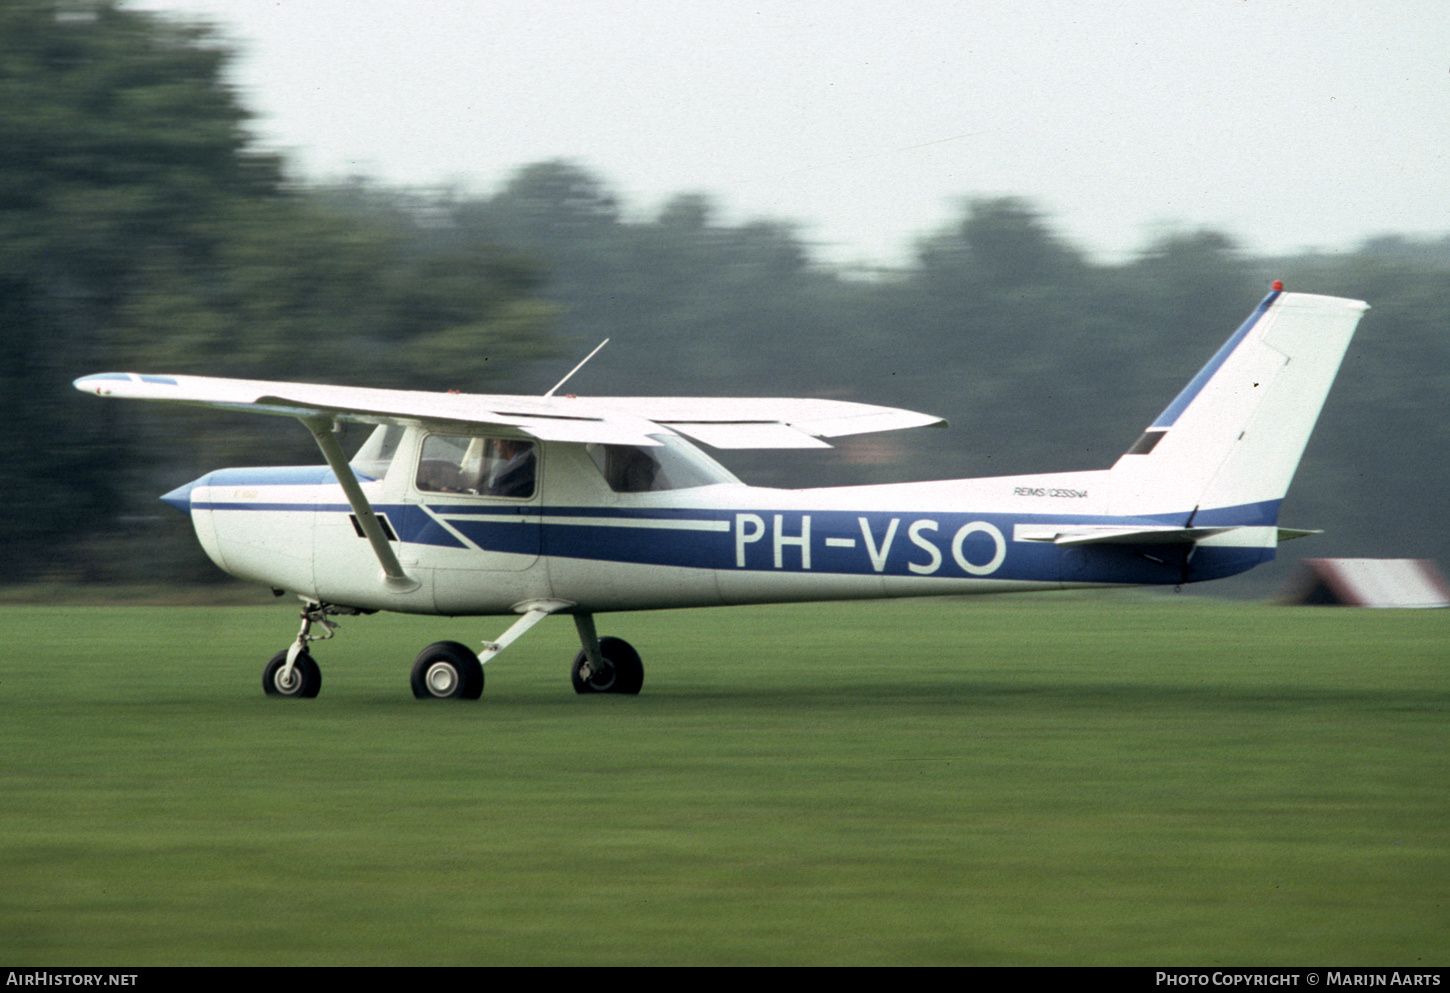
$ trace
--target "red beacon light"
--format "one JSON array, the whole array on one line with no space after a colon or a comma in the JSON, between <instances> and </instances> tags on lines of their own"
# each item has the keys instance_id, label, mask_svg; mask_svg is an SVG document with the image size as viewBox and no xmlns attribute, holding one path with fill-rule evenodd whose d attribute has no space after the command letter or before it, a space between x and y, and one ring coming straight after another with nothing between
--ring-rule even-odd
<instances>
[{"instance_id":1,"label":"red beacon light","mask_svg":"<svg viewBox=\"0 0 1450 993\"><path fill-rule=\"evenodd\" d=\"M1282 291L1284 287L1282 280L1274 280L1271 285L1271 289L1274 291Z\"/></svg>"}]
</instances>

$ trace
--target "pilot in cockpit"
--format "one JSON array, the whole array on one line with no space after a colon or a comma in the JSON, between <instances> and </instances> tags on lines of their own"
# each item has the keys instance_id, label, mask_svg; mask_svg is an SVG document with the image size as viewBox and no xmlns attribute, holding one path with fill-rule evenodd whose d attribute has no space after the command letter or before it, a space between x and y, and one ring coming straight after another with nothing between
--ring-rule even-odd
<instances>
[{"instance_id":1,"label":"pilot in cockpit","mask_svg":"<svg viewBox=\"0 0 1450 993\"><path fill-rule=\"evenodd\" d=\"M533 443L511 439L500 439L497 443L500 463L494 472L487 491L489 495L511 497L529 497L534 493L537 459Z\"/></svg>"}]
</instances>

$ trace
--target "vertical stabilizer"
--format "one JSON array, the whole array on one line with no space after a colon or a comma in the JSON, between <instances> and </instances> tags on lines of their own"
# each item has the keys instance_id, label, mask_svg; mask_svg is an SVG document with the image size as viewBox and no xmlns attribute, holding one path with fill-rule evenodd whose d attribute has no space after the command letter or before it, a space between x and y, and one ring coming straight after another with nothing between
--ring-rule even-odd
<instances>
[{"instance_id":1,"label":"vertical stabilizer","mask_svg":"<svg viewBox=\"0 0 1450 993\"><path fill-rule=\"evenodd\" d=\"M1358 300L1284 292L1276 288L1111 469L1111 513L1155 517L1180 525L1272 525L1353 333L1368 305Z\"/></svg>"}]
</instances>

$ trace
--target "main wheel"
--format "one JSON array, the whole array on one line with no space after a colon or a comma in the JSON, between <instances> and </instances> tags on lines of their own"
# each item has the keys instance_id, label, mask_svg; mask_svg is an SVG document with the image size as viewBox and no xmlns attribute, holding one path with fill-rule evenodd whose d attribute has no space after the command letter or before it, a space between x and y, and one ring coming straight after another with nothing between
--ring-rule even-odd
<instances>
[{"instance_id":1,"label":"main wheel","mask_svg":"<svg viewBox=\"0 0 1450 993\"><path fill-rule=\"evenodd\" d=\"M264 691L270 697L314 698L318 695L321 683L320 668L310 655L304 651L297 656L292 671L290 681L284 682L282 676L286 663L287 649L274 654L264 669L263 680Z\"/></svg>"},{"instance_id":2,"label":"main wheel","mask_svg":"<svg viewBox=\"0 0 1450 993\"><path fill-rule=\"evenodd\" d=\"M575 691L580 694L611 693L636 695L641 691L644 675L643 665L639 655L629 643L614 637L599 638L600 649L604 664L600 670L590 672L587 677L582 673L587 662L586 653L581 650L575 657L571 672L571 678Z\"/></svg>"},{"instance_id":3,"label":"main wheel","mask_svg":"<svg viewBox=\"0 0 1450 993\"><path fill-rule=\"evenodd\" d=\"M417 658L412 668L411 683L414 696L419 699L479 699L485 686L483 669L474 651L457 642L440 642L428 646Z\"/></svg>"}]
</instances>

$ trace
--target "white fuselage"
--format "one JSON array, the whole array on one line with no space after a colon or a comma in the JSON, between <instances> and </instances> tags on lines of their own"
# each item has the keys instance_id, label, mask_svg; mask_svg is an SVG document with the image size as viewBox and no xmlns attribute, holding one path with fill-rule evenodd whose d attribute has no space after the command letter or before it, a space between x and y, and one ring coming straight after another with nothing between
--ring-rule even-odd
<instances>
[{"instance_id":1,"label":"white fuselage","mask_svg":"<svg viewBox=\"0 0 1450 993\"><path fill-rule=\"evenodd\" d=\"M1166 553L1149 557L1121 547L1064 548L1025 537L1039 524L1162 523L1162 518L1109 517L1109 471L1082 472L851 487L776 490L729 482L654 492L613 492L581 443L542 443L536 487L528 499L422 491L415 472L425 431L410 429L380 478L363 478L363 492L386 526L399 560L417 587L403 592L382 583L380 567L332 473L325 467L220 470L198 480L189 490L189 509L205 551L224 571L316 600L368 609L453 615L507 614L523 601L563 600L589 612L771 602L954 594L1144 583L1178 583L1240 571L1274 554L1258 538L1216 566L1210 553L1192 568Z\"/></svg>"}]
</instances>

